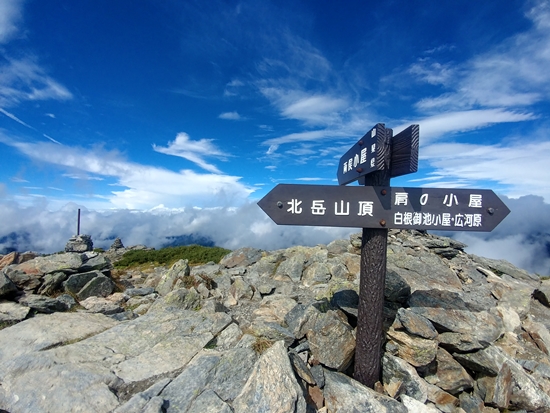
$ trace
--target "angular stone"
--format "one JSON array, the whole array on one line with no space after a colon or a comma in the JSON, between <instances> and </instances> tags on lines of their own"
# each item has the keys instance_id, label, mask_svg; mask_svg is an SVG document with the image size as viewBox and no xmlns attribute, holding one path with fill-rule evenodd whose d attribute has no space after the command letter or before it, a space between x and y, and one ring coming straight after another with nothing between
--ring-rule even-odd
<instances>
[{"instance_id":1,"label":"angular stone","mask_svg":"<svg viewBox=\"0 0 550 413\"><path fill-rule=\"evenodd\" d=\"M533 321L530 317L529 317L524 320L522 324L522 328L528 333L539 349L543 352L548 355L550 354L550 333L544 324Z\"/></svg>"},{"instance_id":2,"label":"angular stone","mask_svg":"<svg viewBox=\"0 0 550 413\"><path fill-rule=\"evenodd\" d=\"M397 382L401 383L399 393L393 395L405 394L423 403L426 401L428 393L428 385L418 374L416 369L402 359L387 353L383 355L382 362L382 371L383 383L385 387Z\"/></svg>"},{"instance_id":3,"label":"angular stone","mask_svg":"<svg viewBox=\"0 0 550 413\"><path fill-rule=\"evenodd\" d=\"M233 281L229 290L229 292L237 302L243 299L249 300L252 299L254 292L250 284L246 281L245 281L243 277L234 277Z\"/></svg>"},{"instance_id":4,"label":"angular stone","mask_svg":"<svg viewBox=\"0 0 550 413\"><path fill-rule=\"evenodd\" d=\"M295 341L295 337L289 330L274 322L262 321L261 318L253 321L249 328L250 332L255 336L264 338L270 341L276 341L283 340L288 348Z\"/></svg>"},{"instance_id":5,"label":"angular stone","mask_svg":"<svg viewBox=\"0 0 550 413\"><path fill-rule=\"evenodd\" d=\"M359 294L354 290L346 289L335 292L331 300L331 304L336 307L339 308L347 314L351 314L357 317L358 313Z\"/></svg>"},{"instance_id":6,"label":"angular stone","mask_svg":"<svg viewBox=\"0 0 550 413\"><path fill-rule=\"evenodd\" d=\"M381 394L367 387L347 376L341 373L325 370L325 377L326 381L324 389L325 402L329 412L341 413L348 412L377 413L409 413L408 409L396 400Z\"/></svg>"},{"instance_id":7,"label":"angular stone","mask_svg":"<svg viewBox=\"0 0 550 413\"><path fill-rule=\"evenodd\" d=\"M74 274L70 276L67 280L62 283L64 289L67 293L75 295L92 279L102 275L102 273L98 271L94 271L88 272L78 274Z\"/></svg>"},{"instance_id":8,"label":"angular stone","mask_svg":"<svg viewBox=\"0 0 550 413\"><path fill-rule=\"evenodd\" d=\"M40 351L60 345L64 343L77 341L106 330L117 325L118 322L99 314L75 313L54 313L49 315L27 319L11 327L0 330L0 363L23 354Z\"/></svg>"},{"instance_id":9,"label":"angular stone","mask_svg":"<svg viewBox=\"0 0 550 413\"><path fill-rule=\"evenodd\" d=\"M17 266L12 266L4 268L1 272L17 287L22 290L29 292L34 292L40 285L42 281L42 274L28 274L18 269L17 270Z\"/></svg>"},{"instance_id":10,"label":"angular stone","mask_svg":"<svg viewBox=\"0 0 550 413\"><path fill-rule=\"evenodd\" d=\"M472 378L466 371L448 352L441 348L438 348L437 353L437 368L435 374L425 377L425 379L428 383L433 384L452 394L457 394L465 390L473 388L474 382Z\"/></svg>"},{"instance_id":11,"label":"angular stone","mask_svg":"<svg viewBox=\"0 0 550 413\"><path fill-rule=\"evenodd\" d=\"M105 297L109 295L113 292L115 285L111 279L103 275L98 276L93 278L85 284L82 288L76 295L77 299L81 301L93 296L98 297Z\"/></svg>"},{"instance_id":12,"label":"angular stone","mask_svg":"<svg viewBox=\"0 0 550 413\"><path fill-rule=\"evenodd\" d=\"M411 293L411 288L404 278L394 269L388 268L386 274L384 296L387 301L402 303L406 303Z\"/></svg>"},{"instance_id":13,"label":"angular stone","mask_svg":"<svg viewBox=\"0 0 550 413\"><path fill-rule=\"evenodd\" d=\"M5 271L0 271L0 297L3 297L12 295L18 291L18 290L17 286L13 283L11 279L6 276Z\"/></svg>"},{"instance_id":14,"label":"angular stone","mask_svg":"<svg viewBox=\"0 0 550 413\"><path fill-rule=\"evenodd\" d=\"M546 279L548 280L543 280L536 290L535 291L533 295L537 300L547 307L550 307L550 279Z\"/></svg>"},{"instance_id":15,"label":"angular stone","mask_svg":"<svg viewBox=\"0 0 550 413\"><path fill-rule=\"evenodd\" d=\"M89 251L93 251L93 243L90 235L80 234L82 235L76 235L70 238L65 247L65 252L76 252L76 253Z\"/></svg>"},{"instance_id":16,"label":"angular stone","mask_svg":"<svg viewBox=\"0 0 550 413\"><path fill-rule=\"evenodd\" d=\"M19 303L37 311L38 312L48 314L55 312L68 310L64 303L56 299L40 295L34 294L26 294L18 298Z\"/></svg>"},{"instance_id":17,"label":"angular stone","mask_svg":"<svg viewBox=\"0 0 550 413\"><path fill-rule=\"evenodd\" d=\"M355 352L355 337L353 333L353 329L342 318L346 316L340 316L335 310L330 310L326 313L322 313L317 316L315 324L313 328L307 332L307 336L312 354L313 358L329 368L344 371L349 365Z\"/></svg>"},{"instance_id":18,"label":"angular stone","mask_svg":"<svg viewBox=\"0 0 550 413\"><path fill-rule=\"evenodd\" d=\"M397 316L402 326L411 334L427 339L434 339L438 336L437 332L430 321L424 317L417 314L409 310L410 309L400 308L398 311Z\"/></svg>"},{"instance_id":19,"label":"angular stone","mask_svg":"<svg viewBox=\"0 0 550 413\"><path fill-rule=\"evenodd\" d=\"M86 252L82 254L84 263L78 268L78 272L86 272L96 270L102 270L112 268L110 263L103 254L99 254L96 252Z\"/></svg>"},{"instance_id":20,"label":"angular stone","mask_svg":"<svg viewBox=\"0 0 550 413\"><path fill-rule=\"evenodd\" d=\"M0 256L0 270L7 266L19 263L18 259L19 257L19 253L15 251L12 252L3 256Z\"/></svg>"},{"instance_id":21,"label":"angular stone","mask_svg":"<svg viewBox=\"0 0 550 413\"><path fill-rule=\"evenodd\" d=\"M62 253L53 255L41 257L37 257L29 261L16 265L15 269L20 270L30 275L40 275L62 271L69 274L77 272L77 270L82 265L83 261L82 254L78 253Z\"/></svg>"},{"instance_id":22,"label":"angular stone","mask_svg":"<svg viewBox=\"0 0 550 413\"><path fill-rule=\"evenodd\" d=\"M417 257L407 254L388 254L388 269L395 271L405 280L410 287L412 292L419 290L428 290L435 289L458 292L462 290L462 285L460 280L457 276L438 256L431 254L424 254Z\"/></svg>"},{"instance_id":23,"label":"angular stone","mask_svg":"<svg viewBox=\"0 0 550 413\"><path fill-rule=\"evenodd\" d=\"M454 352L471 352L487 347L488 343L482 344L474 337L470 334L462 333L458 333L447 332L441 333L438 337L439 345L449 351Z\"/></svg>"},{"instance_id":24,"label":"angular stone","mask_svg":"<svg viewBox=\"0 0 550 413\"><path fill-rule=\"evenodd\" d=\"M187 411L187 413L233 413L233 411L228 404L223 401L215 392L209 389L206 389L195 399Z\"/></svg>"},{"instance_id":25,"label":"angular stone","mask_svg":"<svg viewBox=\"0 0 550 413\"><path fill-rule=\"evenodd\" d=\"M306 413L306 403L302 391L296 379L288 358L285 346L282 341L278 341L261 356L241 392L232 404L234 412L249 412L247 411L302 413Z\"/></svg>"},{"instance_id":26,"label":"angular stone","mask_svg":"<svg viewBox=\"0 0 550 413\"><path fill-rule=\"evenodd\" d=\"M278 294L274 295L263 297L258 309L253 312L254 316L258 317L265 321L275 322L283 325L285 321L285 318L290 311L296 306L296 301L293 299L284 295Z\"/></svg>"},{"instance_id":27,"label":"angular stone","mask_svg":"<svg viewBox=\"0 0 550 413\"><path fill-rule=\"evenodd\" d=\"M294 352L290 351L288 354L290 360L294 370L298 375L301 378L306 382L311 385L315 385L316 384L315 380L308 367L306 363Z\"/></svg>"},{"instance_id":28,"label":"angular stone","mask_svg":"<svg viewBox=\"0 0 550 413\"><path fill-rule=\"evenodd\" d=\"M48 274L44 276L42 284L38 290L38 294L48 295L52 294L61 288L62 284L69 276L63 272L55 272L57 273Z\"/></svg>"},{"instance_id":29,"label":"angular stone","mask_svg":"<svg viewBox=\"0 0 550 413\"><path fill-rule=\"evenodd\" d=\"M129 400L115 409L113 413L142 413L150 401L161 393L164 388L171 382L171 379L167 378L160 380L154 384L144 391L140 392L136 394Z\"/></svg>"},{"instance_id":30,"label":"angular stone","mask_svg":"<svg viewBox=\"0 0 550 413\"><path fill-rule=\"evenodd\" d=\"M470 370L491 376L496 376L500 370L503 364L508 358L504 352L499 348L495 346L490 346L476 352L463 354L457 353L453 354L454 358L462 365Z\"/></svg>"},{"instance_id":31,"label":"angular stone","mask_svg":"<svg viewBox=\"0 0 550 413\"><path fill-rule=\"evenodd\" d=\"M279 279L284 280L285 276L286 277L295 282L300 282L304 268L307 258L304 253L298 253L288 258L279 265L276 271L275 275L275 279Z\"/></svg>"},{"instance_id":32,"label":"angular stone","mask_svg":"<svg viewBox=\"0 0 550 413\"><path fill-rule=\"evenodd\" d=\"M200 308L201 302L201 297L194 288L188 290L184 288L180 288L170 292L164 297L155 301L152 305L149 311L151 312L160 311L189 310L196 310Z\"/></svg>"},{"instance_id":33,"label":"angular stone","mask_svg":"<svg viewBox=\"0 0 550 413\"><path fill-rule=\"evenodd\" d=\"M102 297L91 296L81 301L80 300L80 305L90 312L93 313L99 313L109 315L120 313L125 310L118 304L108 300Z\"/></svg>"},{"instance_id":34,"label":"angular stone","mask_svg":"<svg viewBox=\"0 0 550 413\"><path fill-rule=\"evenodd\" d=\"M446 392L437 386L431 384L427 384L427 399L434 404L437 408L443 412L448 413L454 413L456 410L456 408L459 404L459 400L454 396Z\"/></svg>"},{"instance_id":35,"label":"angular stone","mask_svg":"<svg viewBox=\"0 0 550 413\"><path fill-rule=\"evenodd\" d=\"M418 367L427 365L435 359L438 347L437 341L425 339L420 337L410 335L404 332L394 330L390 328L386 335L397 345L398 356L417 368Z\"/></svg>"},{"instance_id":36,"label":"angular stone","mask_svg":"<svg viewBox=\"0 0 550 413\"><path fill-rule=\"evenodd\" d=\"M297 339L301 339L306 336L307 333L315 327L316 319L322 314L315 306L311 305L297 304L285 315L285 322L289 330Z\"/></svg>"},{"instance_id":37,"label":"angular stone","mask_svg":"<svg viewBox=\"0 0 550 413\"><path fill-rule=\"evenodd\" d=\"M438 413L441 411L434 406L426 405L416 400L406 395L407 394L401 394L400 399L403 404L408 410L408 412L423 413Z\"/></svg>"},{"instance_id":38,"label":"angular stone","mask_svg":"<svg viewBox=\"0 0 550 413\"><path fill-rule=\"evenodd\" d=\"M129 288L124 291L124 294L128 295L130 297L142 296L146 296L154 293L154 288L150 287L142 287L140 288Z\"/></svg>"},{"instance_id":39,"label":"angular stone","mask_svg":"<svg viewBox=\"0 0 550 413\"><path fill-rule=\"evenodd\" d=\"M328 282L331 278L331 273L329 267L324 263L318 262L314 262L304 270L302 278L302 284L307 287L317 284L323 284Z\"/></svg>"},{"instance_id":40,"label":"angular stone","mask_svg":"<svg viewBox=\"0 0 550 413\"><path fill-rule=\"evenodd\" d=\"M173 264L169 270L163 275L159 283L156 288L156 291L162 296L166 295L173 290L177 281L190 276L190 268L187 260L181 260L181 259Z\"/></svg>"},{"instance_id":41,"label":"angular stone","mask_svg":"<svg viewBox=\"0 0 550 413\"><path fill-rule=\"evenodd\" d=\"M248 379L257 359L256 353L251 348L237 348L225 353L209 353L203 352L193 359L181 374L176 377L163 391L160 396L170 402L166 410L168 413L186 411L196 403L196 407L202 405L201 394L206 391L213 391L223 402L234 400L242 389ZM223 406L219 401L213 400L218 405Z\"/></svg>"},{"instance_id":42,"label":"angular stone","mask_svg":"<svg viewBox=\"0 0 550 413\"><path fill-rule=\"evenodd\" d=\"M239 266L249 266L254 264L260 260L263 255L263 251L259 249L251 248L247 247L245 248L241 248L233 251L221 259L220 265L226 268L233 268Z\"/></svg>"},{"instance_id":43,"label":"angular stone","mask_svg":"<svg viewBox=\"0 0 550 413\"><path fill-rule=\"evenodd\" d=\"M488 268L500 274L507 274L515 279L537 284L541 281L538 276L527 272L514 266L506 260L498 260L471 255L471 258L476 262L487 268Z\"/></svg>"},{"instance_id":44,"label":"angular stone","mask_svg":"<svg viewBox=\"0 0 550 413\"><path fill-rule=\"evenodd\" d=\"M483 345L489 345L498 339L504 331L502 319L486 311L475 312L466 310L451 309L432 307L411 307L412 311L430 320L438 331L443 332L450 331L450 332L470 334ZM478 327L483 326L483 328Z\"/></svg>"},{"instance_id":45,"label":"angular stone","mask_svg":"<svg viewBox=\"0 0 550 413\"><path fill-rule=\"evenodd\" d=\"M6 301L0 300L0 323L14 323L19 322L25 319L30 312L30 308L10 301Z\"/></svg>"}]
</instances>

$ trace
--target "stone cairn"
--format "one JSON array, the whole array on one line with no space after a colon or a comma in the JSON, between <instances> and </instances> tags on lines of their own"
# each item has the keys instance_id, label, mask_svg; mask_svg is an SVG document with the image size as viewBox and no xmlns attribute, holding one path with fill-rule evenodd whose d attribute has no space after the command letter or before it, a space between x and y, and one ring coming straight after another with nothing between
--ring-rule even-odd
<instances>
[{"instance_id":1,"label":"stone cairn","mask_svg":"<svg viewBox=\"0 0 550 413\"><path fill-rule=\"evenodd\" d=\"M83 235L76 235L70 238L65 247L65 252L84 252L93 250L93 243L90 235L86 235L82 234Z\"/></svg>"}]
</instances>

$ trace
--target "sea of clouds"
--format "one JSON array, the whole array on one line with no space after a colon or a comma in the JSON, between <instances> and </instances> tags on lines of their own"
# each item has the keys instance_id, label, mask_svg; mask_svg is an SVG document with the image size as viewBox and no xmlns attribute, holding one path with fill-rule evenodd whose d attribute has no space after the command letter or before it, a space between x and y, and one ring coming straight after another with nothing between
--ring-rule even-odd
<instances>
[{"instance_id":1,"label":"sea of clouds","mask_svg":"<svg viewBox=\"0 0 550 413\"><path fill-rule=\"evenodd\" d=\"M51 253L63 250L67 240L77 232L77 210L81 209L81 234L91 234L95 247L108 248L116 237L120 237L126 246L141 244L157 248L183 241L214 245L232 249L248 246L269 250L285 248L296 245L310 246L328 243L335 239L348 237L359 229L347 228L285 226L276 226L254 202L234 208L189 208L176 210L160 207L145 211L123 209L104 211L89 210L72 202L57 210L50 210L46 200L38 199L33 205L23 206L14 201L0 201L0 254L13 250ZM490 258L504 259L519 267L541 275L550 275L550 205L545 203L541 196L525 196L517 199L501 197L512 212L496 229L489 233L467 232L438 232L439 235L451 236L469 245L466 252Z\"/></svg>"}]
</instances>

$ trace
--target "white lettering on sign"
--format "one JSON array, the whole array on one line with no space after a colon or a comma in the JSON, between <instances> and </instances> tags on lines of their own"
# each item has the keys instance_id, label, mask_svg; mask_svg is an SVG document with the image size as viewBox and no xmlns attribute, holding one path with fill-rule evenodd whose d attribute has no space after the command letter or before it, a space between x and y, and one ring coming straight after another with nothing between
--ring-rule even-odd
<instances>
[{"instance_id":1,"label":"white lettering on sign","mask_svg":"<svg viewBox=\"0 0 550 413\"><path fill-rule=\"evenodd\" d=\"M342 199L340 202L340 210L338 210L338 204L339 203L335 202L335 215L349 215L349 202L346 202L346 208L344 208L344 202Z\"/></svg>"},{"instance_id":2,"label":"white lettering on sign","mask_svg":"<svg viewBox=\"0 0 550 413\"><path fill-rule=\"evenodd\" d=\"M453 204L458 205L458 201L456 195L455 195L451 193L450 195L445 195L445 197L443 203L445 205L450 208Z\"/></svg>"},{"instance_id":3,"label":"white lettering on sign","mask_svg":"<svg viewBox=\"0 0 550 413\"><path fill-rule=\"evenodd\" d=\"M371 132L371 138L374 138L376 135L376 128L374 128Z\"/></svg>"},{"instance_id":4,"label":"white lettering on sign","mask_svg":"<svg viewBox=\"0 0 550 413\"><path fill-rule=\"evenodd\" d=\"M359 201L359 211L358 215L361 216L367 216L365 215L373 216L373 202L371 201Z\"/></svg>"},{"instance_id":5,"label":"white lettering on sign","mask_svg":"<svg viewBox=\"0 0 550 413\"><path fill-rule=\"evenodd\" d=\"M405 207L408 203L408 193L406 192L396 192L395 195L395 201L394 205L405 205Z\"/></svg>"},{"instance_id":6,"label":"white lettering on sign","mask_svg":"<svg viewBox=\"0 0 550 413\"><path fill-rule=\"evenodd\" d=\"M348 171L351 171L352 170L353 158L350 158L348 162Z\"/></svg>"},{"instance_id":7,"label":"white lettering on sign","mask_svg":"<svg viewBox=\"0 0 550 413\"><path fill-rule=\"evenodd\" d=\"M293 214L300 214L302 213L302 209L300 206L302 203L302 201L298 201L297 199L291 199L293 200L287 202L290 206L291 207L287 209L287 212L289 212Z\"/></svg>"},{"instance_id":8,"label":"white lettering on sign","mask_svg":"<svg viewBox=\"0 0 550 413\"><path fill-rule=\"evenodd\" d=\"M423 194L420 198L420 204L423 206L427 204L429 195L427 194Z\"/></svg>"},{"instance_id":9,"label":"white lettering on sign","mask_svg":"<svg viewBox=\"0 0 550 413\"><path fill-rule=\"evenodd\" d=\"M371 153L375 153L376 151L376 143L375 143L371 145Z\"/></svg>"},{"instance_id":10,"label":"white lettering on sign","mask_svg":"<svg viewBox=\"0 0 550 413\"><path fill-rule=\"evenodd\" d=\"M344 174L347 173L348 169L347 167L347 163L346 161L343 165L343 172Z\"/></svg>"},{"instance_id":11,"label":"white lettering on sign","mask_svg":"<svg viewBox=\"0 0 550 413\"><path fill-rule=\"evenodd\" d=\"M360 157L359 159L359 154L355 154L353 163L354 167L358 167L357 166L359 163Z\"/></svg>"},{"instance_id":12,"label":"white lettering on sign","mask_svg":"<svg viewBox=\"0 0 550 413\"><path fill-rule=\"evenodd\" d=\"M372 159L371 157L370 163L370 167L373 168L375 167L375 163L376 159L373 157Z\"/></svg>"},{"instance_id":13,"label":"white lettering on sign","mask_svg":"<svg viewBox=\"0 0 550 413\"><path fill-rule=\"evenodd\" d=\"M482 195L480 194L470 194L469 207L478 208L482 208Z\"/></svg>"},{"instance_id":14,"label":"white lettering on sign","mask_svg":"<svg viewBox=\"0 0 550 413\"><path fill-rule=\"evenodd\" d=\"M311 209L313 215L324 215L326 210L326 207L324 207L324 200L313 200Z\"/></svg>"},{"instance_id":15,"label":"white lettering on sign","mask_svg":"<svg viewBox=\"0 0 550 413\"><path fill-rule=\"evenodd\" d=\"M450 213L441 213L439 214L415 212L394 212L394 224L413 227L424 226L462 227L482 227L482 214L455 214L454 216Z\"/></svg>"},{"instance_id":16,"label":"white lettering on sign","mask_svg":"<svg viewBox=\"0 0 550 413\"><path fill-rule=\"evenodd\" d=\"M367 149L366 147L362 149L361 148L360 155L360 163L362 164L366 162L367 160Z\"/></svg>"}]
</instances>

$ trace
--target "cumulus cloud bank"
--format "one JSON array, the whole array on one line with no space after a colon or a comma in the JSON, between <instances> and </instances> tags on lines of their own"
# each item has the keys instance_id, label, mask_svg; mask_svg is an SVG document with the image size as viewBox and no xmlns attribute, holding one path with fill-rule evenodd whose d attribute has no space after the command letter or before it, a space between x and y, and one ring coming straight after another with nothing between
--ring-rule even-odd
<instances>
[{"instance_id":1,"label":"cumulus cloud bank","mask_svg":"<svg viewBox=\"0 0 550 413\"><path fill-rule=\"evenodd\" d=\"M0 251L15 249L19 251L31 250L46 253L62 250L68 238L76 232L77 209L81 208L81 232L90 234L96 247L108 248L116 236L121 237L125 245L143 244L158 248L180 239L208 241L216 245L231 249L248 246L269 250L285 248L295 245L308 245L326 244L337 238L345 238L360 229L287 226L277 226L265 215L255 203L247 203L237 208L183 209L154 208L146 211L122 209L102 212L86 209L73 203L67 204L64 208L49 212L46 200L37 200L35 204L24 207L13 201L0 202L0 219L4 223L0 231ZM519 267L543 275L550 275L550 232L544 229L550 228L550 205L545 203L541 196L527 196L517 199L502 198L512 212L492 233L444 233L470 245L466 252L497 259L505 259Z\"/></svg>"}]
</instances>

